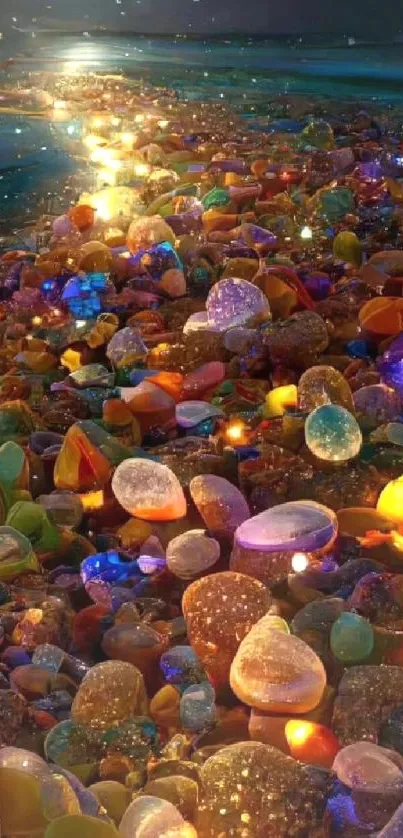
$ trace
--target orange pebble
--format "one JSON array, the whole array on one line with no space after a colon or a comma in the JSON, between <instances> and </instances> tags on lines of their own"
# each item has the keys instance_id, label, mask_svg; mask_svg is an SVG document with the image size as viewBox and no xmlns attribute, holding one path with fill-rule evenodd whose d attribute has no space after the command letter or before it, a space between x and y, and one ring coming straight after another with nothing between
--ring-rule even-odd
<instances>
[{"instance_id":1,"label":"orange pebble","mask_svg":"<svg viewBox=\"0 0 403 838\"><path fill-rule=\"evenodd\" d=\"M333 732L327 727L323 725L309 721L296 719L288 721L285 726L285 734L291 755L293 758L305 763L320 765L329 768L332 766L335 756L342 747L339 741Z\"/></svg>"},{"instance_id":2,"label":"orange pebble","mask_svg":"<svg viewBox=\"0 0 403 838\"><path fill-rule=\"evenodd\" d=\"M71 220L80 231L85 231L92 227L94 223L95 215L94 209L90 206L85 204L79 204L69 210L68 215Z\"/></svg>"},{"instance_id":3,"label":"orange pebble","mask_svg":"<svg viewBox=\"0 0 403 838\"><path fill-rule=\"evenodd\" d=\"M177 402L179 402L181 398L181 393L184 376L182 374L174 372L169 372L161 371L151 379L153 385L155 385L159 387L167 393Z\"/></svg>"}]
</instances>

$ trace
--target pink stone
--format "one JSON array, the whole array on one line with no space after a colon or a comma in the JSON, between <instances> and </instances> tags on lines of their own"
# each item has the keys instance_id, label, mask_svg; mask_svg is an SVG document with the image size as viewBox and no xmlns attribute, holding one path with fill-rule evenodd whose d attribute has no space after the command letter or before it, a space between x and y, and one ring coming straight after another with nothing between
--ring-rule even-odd
<instances>
[{"instance_id":1,"label":"pink stone","mask_svg":"<svg viewBox=\"0 0 403 838\"><path fill-rule=\"evenodd\" d=\"M222 382L226 375L225 365L220 361L213 361L203 365L185 376L182 387L182 399L196 399L208 390L213 388Z\"/></svg>"}]
</instances>

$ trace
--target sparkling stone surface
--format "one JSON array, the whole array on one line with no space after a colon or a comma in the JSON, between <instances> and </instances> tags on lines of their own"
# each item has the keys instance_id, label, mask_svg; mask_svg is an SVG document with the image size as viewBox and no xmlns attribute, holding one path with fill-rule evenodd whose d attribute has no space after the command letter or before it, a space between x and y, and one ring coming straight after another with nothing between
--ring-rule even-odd
<instances>
[{"instance_id":1,"label":"sparkling stone surface","mask_svg":"<svg viewBox=\"0 0 403 838\"><path fill-rule=\"evenodd\" d=\"M333 765L333 769L336 773L339 780L351 789L372 792L380 794L390 792L403 791L403 758L395 752L372 743L362 741L346 746L336 755Z\"/></svg>"},{"instance_id":2,"label":"sparkling stone surface","mask_svg":"<svg viewBox=\"0 0 403 838\"><path fill-rule=\"evenodd\" d=\"M236 695L247 704L262 710L281 713L303 713L314 709L320 701L326 685L326 674L322 663L313 650L304 642L298 638L271 627L270 617L263 617L255 625L241 643L231 665L230 684Z\"/></svg>"},{"instance_id":3,"label":"sparkling stone surface","mask_svg":"<svg viewBox=\"0 0 403 838\"><path fill-rule=\"evenodd\" d=\"M358 424L353 415L346 409L337 405L322 405L311 412L305 423L305 437L306 443L311 452L319 459L334 462L344 462L354 457L359 453L362 442L362 435Z\"/></svg>"},{"instance_id":4,"label":"sparkling stone surface","mask_svg":"<svg viewBox=\"0 0 403 838\"><path fill-rule=\"evenodd\" d=\"M129 513L145 520L154 520L158 521L173 520L183 517L186 513L186 501L180 483L174 474L167 466L146 460L133 458L125 460L116 470L112 480L112 489L121 506Z\"/></svg>"},{"instance_id":5,"label":"sparkling stone surface","mask_svg":"<svg viewBox=\"0 0 403 838\"><path fill-rule=\"evenodd\" d=\"M298 390L299 404L301 409L306 412L310 412L316 408L328 404L335 404L343 407L353 413L354 407L353 398L349 384L341 373L337 370L330 366L321 365L312 367L304 372L299 381L298 386Z\"/></svg>"},{"instance_id":6,"label":"sparkling stone surface","mask_svg":"<svg viewBox=\"0 0 403 838\"><path fill-rule=\"evenodd\" d=\"M102 730L118 726L132 717L146 714L147 701L142 674L132 664L120 661L106 661L93 667L83 680L73 702L71 716L73 723L86 725L91 728Z\"/></svg>"},{"instance_id":7,"label":"sparkling stone surface","mask_svg":"<svg viewBox=\"0 0 403 838\"><path fill-rule=\"evenodd\" d=\"M275 506L244 522L238 527L235 537L236 544L247 549L260 550L269 552L284 551L296 551L311 552L326 547L335 538L337 531L337 518L333 511L313 501L294 501Z\"/></svg>"},{"instance_id":8,"label":"sparkling stone surface","mask_svg":"<svg viewBox=\"0 0 403 838\"><path fill-rule=\"evenodd\" d=\"M267 318L270 314L269 301L259 288L246 280L237 278L225 278L216 283L209 292L206 304L208 325L223 330L245 324L255 316L263 316Z\"/></svg>"},{"instance_id":9,"label":"sparkling stone surface","mask_svg":"<svg viewBox=\"0 0 403 838\"><path fill-rule=\"evenodd\" d=\"M187 627L189 642L202 662L214 686L228 682L231 663L241 641L256 622L268 611L271 601L270 594L260 582L242 574L230 572L221 572L203 578L192 583L187 589L182 600L182 605Z\"/></svg>"}]
</instances>

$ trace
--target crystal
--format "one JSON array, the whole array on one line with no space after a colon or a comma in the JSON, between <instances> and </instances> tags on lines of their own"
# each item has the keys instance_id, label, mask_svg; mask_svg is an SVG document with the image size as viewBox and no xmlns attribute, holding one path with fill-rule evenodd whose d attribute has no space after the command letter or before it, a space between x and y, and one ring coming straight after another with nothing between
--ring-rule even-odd
<instances>
[{"instance_id":1,"label":"crystal","mask_svg":"<svg viewBox=\"0 0 403 838\"><path fill-rule=\"evenodd\" d=\"M186 513L186 501L180 483L172 471L166 466L156 462L134 458L125 460L115 471L112 481L112 489L118 501L127 512L144 520L167 521L175 520L184 517Z\"/></svg>"},{"instance_id":2,"label":"crystal","mask_svg":"<svg viewBox=\"0 0 403 838\"><path fill-rule=\"evenodd\" d=\"M184 593L182 604L190 644L200 659L214 686L228 682L231 663L241 641L256 622L261 617L269 610L271 599L270 594L260 582L247 576L229 571L210 575L192 583Z\"/></svg>"},{"instance_id":3,"label":"crystal","mask_svg":"<svg viewBox=\"0 0 403 838\"><path fill-rule=\"evenodd\" d=\"M341 462L351 459L359 453L362 442L362 436L358 423L352 414L343 407L333 404L326 404L316 408L310 413L305 424L305 435L306 443L311 452L319 459L334 462Z\"/></svg>"},{"instance_id":4,"label":"crystal","mask_svg":"<svg viewBox=\"0 0 403 838\"><path fill-rule=\"evenodd\" d=\"M256 286L244 279L228 278L221 280L214 285L209 293L206 304L208 321L209 325L224 330L239 325L243 325L256 316L268 318L270 314L270 306L267 298Z\"/></svg>"},{"instance_id":5,"label":"crystal","mask_svg":"<svg viewBox=\"0 0 403 838\"><path fill-rule=\"evenodd\" d=\"M73 701L71 716L72 720L75 724L82 724L96 730L105 730L113 727L117 727L127 720L137 715L146 715L146 695L142 676L138 669L130 663L119 661L107 661L94 666L84 678Z\"/></svg>"},{"instance_id":6,"label":"crystal","mask_svg":"<svg viewBox=\"0 0 403 838\"><path fill-rule=\"evenodd\" d=\"M49 672L58 672L63 662L65 655L64 651L58 647L47 643L45 644L41 644L37 646L32 657L32 663L45 669L49 670Z\"/></svg>"},{"instance_id":7,"label":"crystal","mask_svg":"<svg viewBox=\"0 0 403 838\"><path fill-rule=\"evenodd\" d=\"M252 628L241 643L231 665L230 684L237 697L245 703L257 708L276 713L304 713L314 709L320 701L326 685L326 675L322 662L311 648L298 638L271 627L270 617L263 617Z\"/></svg>"},{"instance_id":8,"label":"crystal","mask_svg":"<svg viewBox=\"0 0 403 838\"><path fill-rule=\"evenodd\" d=\"M106 355L114 365L124 365L126 359L132 363L134 358L145 355L147 351L139 330L132 327L125 327L115 333L108 344Z\"/></svg>"},{"instance_id":9,"label":"crystal","mask_svg":"<svg viewBox=\"0 0 403 838\"><path fill-rule=\"evenodd\" d=\"M201 770L202 794L195 826L199 835L214 838L222 836L246 836L256 838L289 838L293 835L314 835L317 829L321 829L326 797L327 783L324 775L312 776L309 769L273 747L259 743L246 741L224 747L206 761Z\"/></svg>"},{"instance_id":10,"label":"crystal","mask_svg":"<svg viewBox=\"0 0 403 838\"><path fill-rule=\"evenodd\" d=\"M142 217L135 219L130 225L127 236L127 244L131 253L134 254L141 250L150 248L154 245L164 242L168 242L173 246L175 243L175 237L172 230L162 217L155 215L154 216Z\"/></svg>"}]
</instances>

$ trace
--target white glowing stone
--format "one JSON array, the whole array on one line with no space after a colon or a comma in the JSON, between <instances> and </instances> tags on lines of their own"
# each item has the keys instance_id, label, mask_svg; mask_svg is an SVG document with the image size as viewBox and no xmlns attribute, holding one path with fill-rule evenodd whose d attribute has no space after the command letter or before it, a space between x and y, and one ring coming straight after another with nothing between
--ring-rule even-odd
<instances>
[{"instance_id":1,"label":"white glowing stone","mask_svg":"<svg viewBox=\"0 0 403 838\"><path fill-rule=\"evenodd\" d=\"M186 515L186 500L181 486L175 474L166 466L150 460L137 458L131 458L123 461L117 468L112 479L112 489L116 498L122 507L132 515L145 520L164 521L180 519Z\"/></svg>"}]
</instances>

